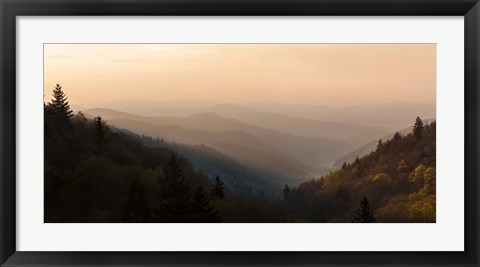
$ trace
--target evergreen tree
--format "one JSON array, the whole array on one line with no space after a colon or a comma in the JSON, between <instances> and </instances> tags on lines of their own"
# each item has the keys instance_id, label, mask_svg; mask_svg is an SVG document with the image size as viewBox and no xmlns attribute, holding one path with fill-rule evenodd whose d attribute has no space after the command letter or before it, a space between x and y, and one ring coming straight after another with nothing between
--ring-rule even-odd
<instances>
[{"instance_id":1,"label":"evergreen tree","mask_svg":"<svg viewBox=\"0 0 480 267\"><path fill-rule=\"evenodd\" d=\"M348 168L348 166L346 162L345 161L342 165L341 169L344 171L346 171Z\"/></svg>"},{"instance_id":2,"label":"evergreen tree","mask_svg":"<svg viewBox=\"0 0 480 267\"><path fill-rule=\"evenodd\" d=\"M422 138L424 129L424 125L422 120L417 116L416 120L415 121L412 133L417 139L418 140Z\"/></svg>"},{"instance_id":3,"label":"evergreen tree","mask_svg":"<svg viewBox=\"0 0 480 267\"><path fill-rule=\"evenodd\" d=\"M54 115L49 105L44 103L44 138L46 139L53 136L55 131L54 130L54 123L55 123L54 119Z\"/></svg>"},{"instance_id":4,"label":"evergreen tree","mask_svg":"<svg viewBox=\"0 0 480 267\"><path fill-rule=\"evenodd\" d=\"M124 212L123 221L131 223L144 223L149 221L149 214L150 214L146 198L146 193L147 191L145 187L141 186L139 182L137 177L132 177L130 185L130 190L128 193L128 197L124 208Z\"/></svg>"},{"instance_id":5,"label":"evergreen tree","mask_svg":"<svg viewBox=\"0 0 480 267\"><path fill-rule=\"evenodd\" d=\"M377 144L377 151L383 148L384 144L383 146L382 138L381 140L380 138Z\"/></svg>"},{"instance_id":6,"label":"evergreen tree","mask_svg":"<svg viewBox=\"0 0 480 267\"><path fill-rule=\"evenodd\" d=\"M288 199L288 198L290 194L290 189L288 185L289 184L285 184L283 192L284 196L284 199Z\"/></svg>"},{"instance_id":7,"label":"evergreen tree","mask_svg":"<svg viewBox=\"0 0 480 267\"><path fill-rule=\"evenodd\" d=\"M400 133L398 132L396 132L393 137L394 142L396 142L400 140L402 139L400 138L402 138Z\"/></svg>"},{"instance_id":8,"label":"evergreen tree","mask_svg":"<svg viewBox=\"0 0 480 267\"><path fill-rule=\"evenodd\" d=\"M225 186L222 180L217 176L215 180L215 184L211 192L211 195L213 198L222 199L224 198L224 194Z\"/></svg>"},{"instance_id":9,"label":"evergreen tree","mask_svg":"<svg viewBox=\"0 0 480 267\"><path fill-rule=\"evenodd\" d=\"M217 211L211 206L205 193L204 192L203 187L199 186L194 190L194 200L192 204L192 222L201 223L211 223L222 222L218 215Z\"/></svg>"},{"instance_id":10,"label":"evergreen tree","mask_svg":"<svg viewBox=\"0 0 480 267\"><path fill-rule=\"evenodd\" d=\"M360 163L359 157L357 156L354 162L354 173L355 173L357 177L361 177L362 174L363 176L364 165L363 167Z\"/></svg>"},{"instance_id":11,"label":"evergreen tree","mask_svg":"<svg viewBox=\"0 0 480 267\"><path fill-rule=\"evenodd\" d=\"M73 116L73 112L70 108L69 103L68 103L66 94L63 92L62 87L60 84L56 84L56 85L53 90L53 97L51 101L51 102L46 105L48 111L52 113L57 120L65 125L69 125L70 120Z\"/></svg>"},{"instance_id":12,"label":"evergreen tree","mask_svg":"<svg viewBox=\"0 0 480 267\"><path fill-rule=\"evenodd\" d=\"M159 209L157 214L159 218L158 219L164 222L190 222L191 218L190 210L191 202L191 196L190 187L185 183L180 162L174 153L173 153L168 162L165 172L165 180L160 193L160 198Z\"/></svg>"},{"instance_id":13,"label":"evergreen tree","mask_svg":"<svg viewBox=\"0 0 480 267\"><path fill-rule=\"evenodd\" d=\"M95 140L96 150L98 154L102 154L104 149L105 141L106 141L105 136L107 132L107 128L106 124L102 119L100 116L96 116L94 121L95 129Z\"/></svg>"},{"instance_id":14,"label":"evergreen tree","mask_svg":"<svg viewBox=\"0 0 480 267\"><path fill-rule=\"evenodd\" d=\"M375 223L376 221L376 219L370 209L370 205L368 199L365 197L363 197L360 204L360 208L357 210L354 222L365 223Z\"/></svg>"},{"instance_id":15,"label":"evergreen tree","mask_svg":"<svg viewBox=\"0 0 480 267\"><path fill-rule=\"evenodd\" d=\"M80 129L84 129L87 124L88 120L84 114L80 111L78 111L76 115L73 117L72 121L74 121L74 124L78 126Z\"/></svg>"}]
</instances>

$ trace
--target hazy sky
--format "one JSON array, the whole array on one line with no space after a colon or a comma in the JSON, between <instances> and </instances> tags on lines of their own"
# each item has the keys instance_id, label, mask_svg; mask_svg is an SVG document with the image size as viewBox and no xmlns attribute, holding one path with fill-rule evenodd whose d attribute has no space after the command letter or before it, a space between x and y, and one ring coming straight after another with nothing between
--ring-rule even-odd
<instances>
[{"instance_id":1,"label":"hazy sky","mask_svg":"<svg viewBox=\"0 0 480 267\"><path fill-rule=\"evenodd\" d=\"M436 46L432 44L158 44L127 45L123 44L44 44L45 72L44 86L47 100L51 98L51 90L57 82L62 85L69 98L71 104L86 105L128 99L155 101L200 100L236 103L247 102L273 102L338 106L344 106L368 103L411 102L435 102L436 80Z\"/></svg>"}]
</instances>

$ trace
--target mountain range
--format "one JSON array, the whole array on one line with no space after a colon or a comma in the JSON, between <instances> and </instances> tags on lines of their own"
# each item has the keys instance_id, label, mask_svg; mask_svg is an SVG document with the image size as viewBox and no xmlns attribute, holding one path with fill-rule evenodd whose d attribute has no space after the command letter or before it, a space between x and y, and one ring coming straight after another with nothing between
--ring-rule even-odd
<instances>
[{"instance_id":1,"label":"mountain range","mask_svg":"<svg viewBox=\"0 0 480 267\"><path fill-rule=\"evenodd\" d=\"M88 117L101 116L110 125L128 130L137 134L160 138L170 143L174 143L186 147L204 147L221 154L260 177L265 177L278 183L296 183L325 174L344 160L350 160L351 154L362 155L371 151L379 138L385 138L397 130L404 128L412 122L412 116L407 120L402 112L396 112L405 109L409 110L421 104L401 104L387 109L379 104L366 107L335 108L310 106L274 105L247 104L243 106L213 103L190 105L178 103L165 104L152 102L145 102L142 108L141 102L131 101L128 107L131 113L108 108L89 108L73 106L74 111L81 110ZM359 120L347 119L349 113L353 117L369 113L375 114ZM125 103L112 102L104 105L124 109ZM422 114L431 114L431 106L427 105L420 109ZM391 117L389 123L382 123L387 117ZM373 112L382 108L384 112ZM356 108L364 111L357 113ZM327 116L328 112L335 114ZM325 120L334 118L334 121ZM323 115L313 116L317 113Z\"/></svg>"},{"instance_id":2,"label":"mountain range","mask_svg":"<svg viewBox=\"0 0 480 267\"><path fill-rule=\"evenodd\" d=\"M411 102L396 102L376 104L363 104L341 107L337 107L321 105L289 104L271 102L225 103L210 101L196 100L162 101L127 100L125 101L114 101L102 103L85 105L88 107L107 108L147 116L168 116L183 117L206 112L214 112L224 116L231 117L237 113L241 112L244 116L246 111L253 112L258 115L258 112L281 115L290 117L333 122L341 122L372 126L375 128L386 128L392 131L411 124L412 117L434 118L436 113L435 103Z\"/></svg>"}]
</instances>

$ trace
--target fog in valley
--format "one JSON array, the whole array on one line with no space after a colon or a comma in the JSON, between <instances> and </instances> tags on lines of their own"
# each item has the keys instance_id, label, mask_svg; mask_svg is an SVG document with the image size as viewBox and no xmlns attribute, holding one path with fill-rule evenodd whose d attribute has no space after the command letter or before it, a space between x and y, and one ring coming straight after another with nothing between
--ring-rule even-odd
<instances>
[{"instance_id":1,"label":"fog in valley","mask_svg":"<svg viewBox=\"0 0 480 267\"><path fill-rule=\"evenodd\" d=\"M81 111L88 117L92 118L99 115L111 125L121 129L126 129L134 133L164 140L165 142L197 146L201 145L209 147L214 151L225 155L233 161L278 183L296 183L326 174L331 170L337 160L369 143L373 143L363 151L346 158L345 161L353 161L356 156L364 156L375 149L377 141L381 138L388 139L397 131L406 129L410 130L413 123L412 118L418 117L435 119L435 105L422 103L396 103L354 106L342 108L331 108L323 106L276 104L270 103L222 104L210 105L206 103L189 101L194 108L188 108L184 103L152 102L131 101L127 103L121 102L110 102L92 107L81 107L73 105L74 110Z\"/></svg>"}]
</instances>

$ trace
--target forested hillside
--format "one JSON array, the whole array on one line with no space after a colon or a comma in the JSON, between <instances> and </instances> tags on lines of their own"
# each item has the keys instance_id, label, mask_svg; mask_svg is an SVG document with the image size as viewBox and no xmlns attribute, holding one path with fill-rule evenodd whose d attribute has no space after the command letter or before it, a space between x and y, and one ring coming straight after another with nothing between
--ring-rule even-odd
<instances>
[{"instance_id":1,"label":"forested hillside","mask_svg":"<svg viewBox=\"0 0 480 267\"><path fill-rule=\"evenodd\" d=\"M263 127L246 123L226 116L225 114L230 114L227 109L224 113L201 113L186 117L171 117L167 116L155 117L148 117L107 109L97 108L83 110L84 114L89 118L99 115L113 125L122 129L127 129L137 134L161 138L170 143L172 142L191 145L205 145L218 151L241 164L242 166L260 173L264 176L275 176L274 182L289 183L298 182L307 177L319 176L329 170L331 162L356 147L331 138L296 136L279 131L272 125L264 123ZM333 129L337 132L337 136L349 136L367 129L360 128L355 130L348 127L337 127L335 123L304 121L297 119L291 118L287 120L279 120L276 124L282 124L294 129L315 133L325 133ZM242 118L260 116L255 113L246 113ZM271 123L277 120L271 119ZM264 121L269 121L266 117Z\"/></svg>"},{"instance_id":2,"label":"forested hillside","mask_svg":"<svg viewBox=\"0 0 480 267\"><path fill-rule=\"evenodd\" d=\"M156 148L161 147L167 147L180 154L189 161L194 169L200 170L210 177L221 177L231 194L239 196L244 195L254 197L262 201L275 202L282 198L281 188L281 184L272 182L278 177L273 177L267 173L260 175L258 171L254 172L240 164L226 155L206 145L189 145L165 141L165 140L142 135L138 137L148 146Z\"/></svg>"},{"instance_id":3,"label":"forested hillside","mask_svg":"<svg viewBox=\"0 0 480 267\"><path fill-rule=\"evenodd\" d=\"M333 165L333 169L337 169L341 167L343 163L348 162L352 162L358 157L363 157L376 150L377 145L379 139L375 140L371 139L360 147L337 159ZM388 140L393 138L396 133L398 133L402 135L406 135L412 132L413 128L413 123L410 126L397 131L393 131L390 133L379 138L383 140ZM426 124L436 121L433 119L422 120Z\"/></svg>"},{"instance_id":4,"label":"forested hillside","mask_svg":"<svg viewBox=\"0 0 480 267\"><path fill-rule=\"evenodd\" d=\"M163 147L152 148L144 145L138 137L112 130L99 115L93 120L87 119L81 112L74 116L60 85L56 85L52 101L44 106L45 148L44 170L45 222L224 222L246 222L291 221L295 219L282 213L276 208L247 196L232 196L220 178L213 179L202 172L194 170L189 162L180 155L169 148Z\"/></svg>"},{"instance_id":5,"label":"forested hillside","mask_svg":"<svg viewBox=\"0 0 480 267\"><path fill-rule=\"evenodd\" d=\"M390 140L379 140L375 151L352 162L345 162L340 168L317 179L313 179L293 188L285 185L281 200L282 189L268 181L262 173L248 168L216 150L204 145L190 145L165 141L157 137L141 136L120 128L112 127L100 116L90 119L80 112L74 115L61 86L57 85L53 92L53 99L44 106L45 155L44 162L45 222L131 222L305 222L359 222L363 223L382 222L436 222L436 216L436 122L424 123L418 116L410 133L404 134L396 133ZM277 177L269 177L272 181Z\"/></svg>"},{"instance_id":6,"label":"forested hillside","mask_svg":"<svg viewBox=\"0 0 480 267\"><path fill-rule=\"evenodd\" d=\"M391 140L380 140L375 151L362 158L357 158L354 162L344 163L341 168L315 180L301 184L299 187L291 189L286 186L284 191L285 199L282 205L288 211L305 218L309 221L322 222L435 222L436 218L436 153L436 122L424 125L421 119L417 117L412 133L403 136L397 132Z\"/></svg>"}]
</instances>

